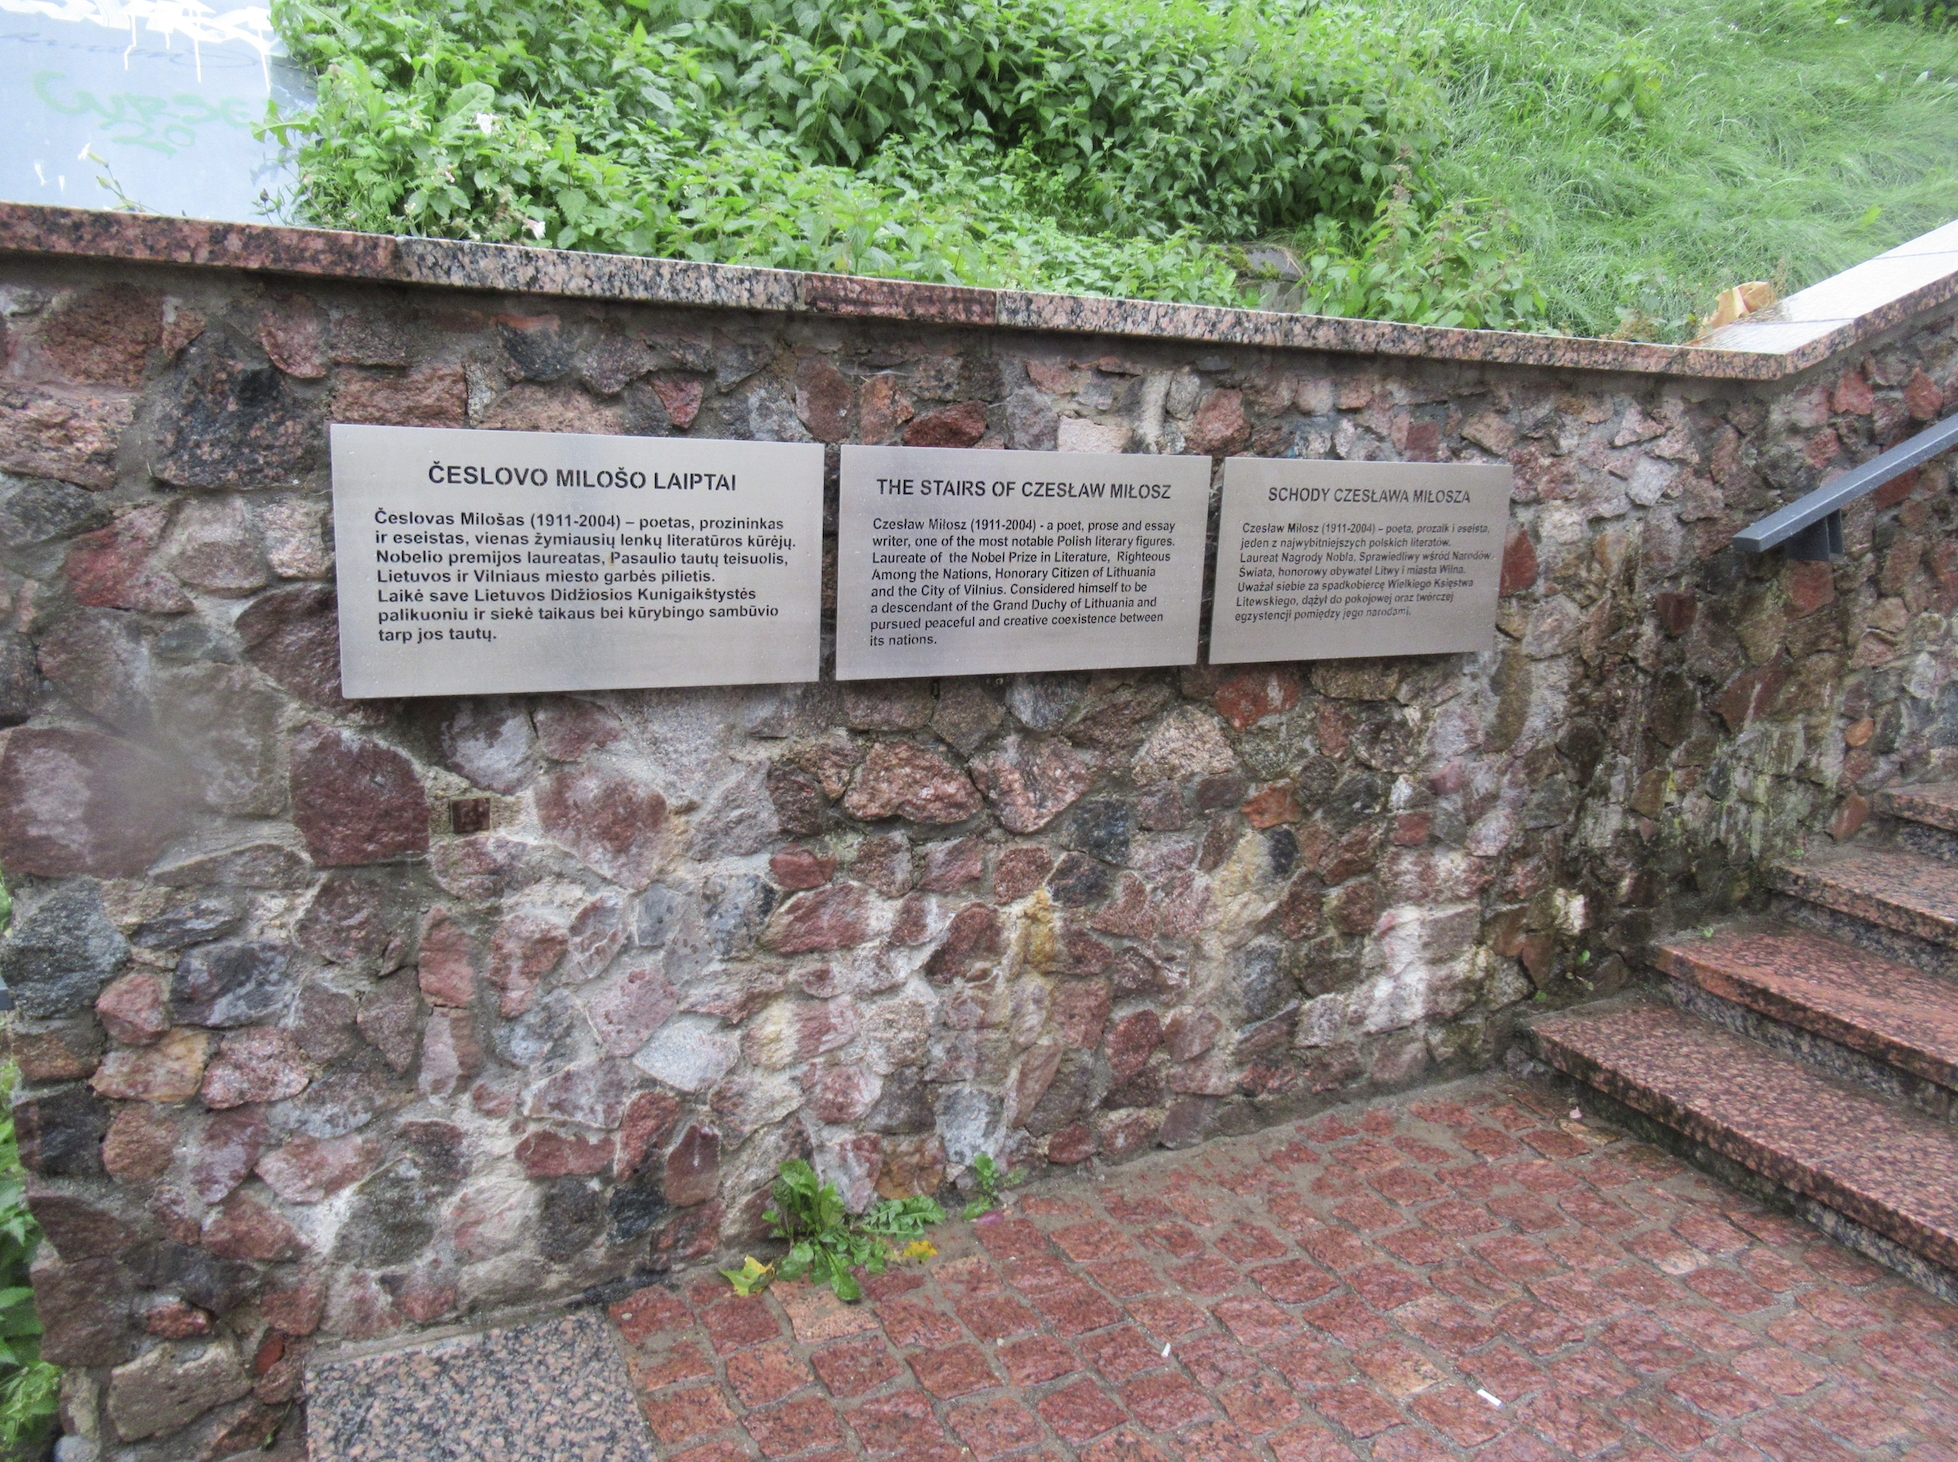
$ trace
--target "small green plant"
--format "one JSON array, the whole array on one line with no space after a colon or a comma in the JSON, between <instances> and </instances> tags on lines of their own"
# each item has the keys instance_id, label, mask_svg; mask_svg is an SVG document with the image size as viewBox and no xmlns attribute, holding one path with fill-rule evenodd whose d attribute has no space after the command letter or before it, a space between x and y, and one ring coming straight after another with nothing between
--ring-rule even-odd
<instances>
[{"instance_id":1,"label":"small green plant","mask_svg":"<svg viewBox=\"0 0 1958 1462\"><path fill-rule=\"evenodd\" d=\"M24 1182L11 1110L11 1094L18 1077L18 1069L10 1065L0 1072L0 1455L36 1456L52 1431L57 1410L61 1371L39 1357L41 1329L27 1275L40 1239L40 1231L25 1203ZM11 912L10 901L0 904L0 928L4 928Z\"/></svg>"},{"instance_id":2,"label":"small green plant","mask_svg":"<svg viewBox=\"0 0 1958 1462\"><path fill-rule=\"evenodd\" d=\"M964 1205L963 1216L967 1221L980 1217L996 1209L1001 1204L1003 1191L1025 1182L1025 1172L1005 1172L989 1154L980 1153L974 1163L974 1180L980 1196Z\"/></svg>"},{"instance_id":3,"label":"small green plant","mask_svg":"<svg viewBox=\"0 0 1958 1462\"><path fill-rule=\"evenodd\" d=\"M827 1284L843 1302L859 1300L863 1292L856 1271L881 1274L892 1259L924 1259L937 1253L922 1237L928 1228L946 1220L942 1208L929 1196L880 1201L861 1216L850 1216L835 1185L822 1182L808 1161L797 1159L784 1163L772 1188L775 1206L762 1215L773 1227L773 1236L788 1243L789 1251L776 1265L764 1265L750 1256L741 1269L721 1271L741 1296L757 1295L777 1278L791 1281L807 1276L818 1284ZM890 1241L909 1240L901 1250Z\"/></svg>"}]
</instances>

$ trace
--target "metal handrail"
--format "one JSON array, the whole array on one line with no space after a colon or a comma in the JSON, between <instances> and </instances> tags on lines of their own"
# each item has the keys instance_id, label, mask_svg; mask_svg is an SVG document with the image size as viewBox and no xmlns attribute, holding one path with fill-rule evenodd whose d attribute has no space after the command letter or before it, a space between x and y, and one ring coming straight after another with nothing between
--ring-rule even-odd
<instances>
[{"instance_id":1,"label":"metal handrail","mask_svg":"<svg viewBox=\"0 0 1958 1462\"><path fill-rule=\"evenodd\" d=\"M1951 416L1835 480L1740 531L1732 542L1746 551L1761 553L1781 544L1789 558L1825 561L1843 554L1842 510L1849 504L1929 460L1958 445L1958 415Z\"/></svg>"}]
</instances>

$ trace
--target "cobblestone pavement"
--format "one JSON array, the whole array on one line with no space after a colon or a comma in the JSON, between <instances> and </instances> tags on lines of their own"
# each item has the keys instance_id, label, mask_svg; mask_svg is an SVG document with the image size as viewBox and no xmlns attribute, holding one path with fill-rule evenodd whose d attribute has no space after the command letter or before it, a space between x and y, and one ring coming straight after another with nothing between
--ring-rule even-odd
<instances>
[{"instance_id":1,"label":"cobblestone pavement","mask_svg":"<svg viewBox=\"0 0 1958 1462\"><path fill-rule=\"evenodd\" d=\"M1570 1112L1550 1090L1490 1077L1136 1162L1096 1180L1059 1179L1024 1190L1005 1214L940 1230L941 1257L873 1280L865 1303L847 1308L800 1285L741 1300L718 1278L641 1291L612 1308L660 1457L695 1462L740 1458L1079 1459L1096 1462L1471 1458L1499 1462L1565 1458L1821 1461L1856 1458L1958 1459L1958 1312L1795 1222L1775 1215L1658 1151Z\"/></svg>"}]
</instances>

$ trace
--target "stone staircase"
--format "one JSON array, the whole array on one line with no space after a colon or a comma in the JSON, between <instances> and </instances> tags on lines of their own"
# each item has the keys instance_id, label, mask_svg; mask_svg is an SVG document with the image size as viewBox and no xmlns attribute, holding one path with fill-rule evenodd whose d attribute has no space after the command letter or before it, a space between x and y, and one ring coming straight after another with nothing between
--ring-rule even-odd
<instances>
[{"instance_id":1,"label":"stone staircase","mask_svg":"<svg viewBox=\"0 0 1958 1462\"><path fill-rule=\"evenodd\" d=\"M1958 782L1885 791L1876 802L1883 821L1857 842L1770 873L1775 903L1770 915L1675 939L1656 949L1653 962L1669 979L1665 997L1643 994L1546 1016L1530 1033L1541 1060L1600 1095L1612 1112L1758 1195L1775 1197L1834 1236L1951 1299L1958 1299Z\"/></svg>"}]
</instances>

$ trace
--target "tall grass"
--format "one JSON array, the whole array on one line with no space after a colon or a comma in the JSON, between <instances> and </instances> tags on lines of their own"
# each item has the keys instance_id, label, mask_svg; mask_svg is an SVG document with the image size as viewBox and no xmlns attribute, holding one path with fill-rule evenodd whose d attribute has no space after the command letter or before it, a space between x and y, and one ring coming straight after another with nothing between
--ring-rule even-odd
<instances>
[{"instance_id":1,"label":"tall grass","mask_svg":"<svg viewBox=\"0 0 1958 1462\"><path fill-rule=\"evenodd\" d=\"M1958 216L1958 30L1885 19L1838 0L1401 0L1390 23L1447 34L1446 141L1430 164L1437 185L1449 194L1490 198L1507 213L1554 322L1583 333L1681 336L1722 286L1765 277L1801 288Z\"/></svg>"}]
</instances>

